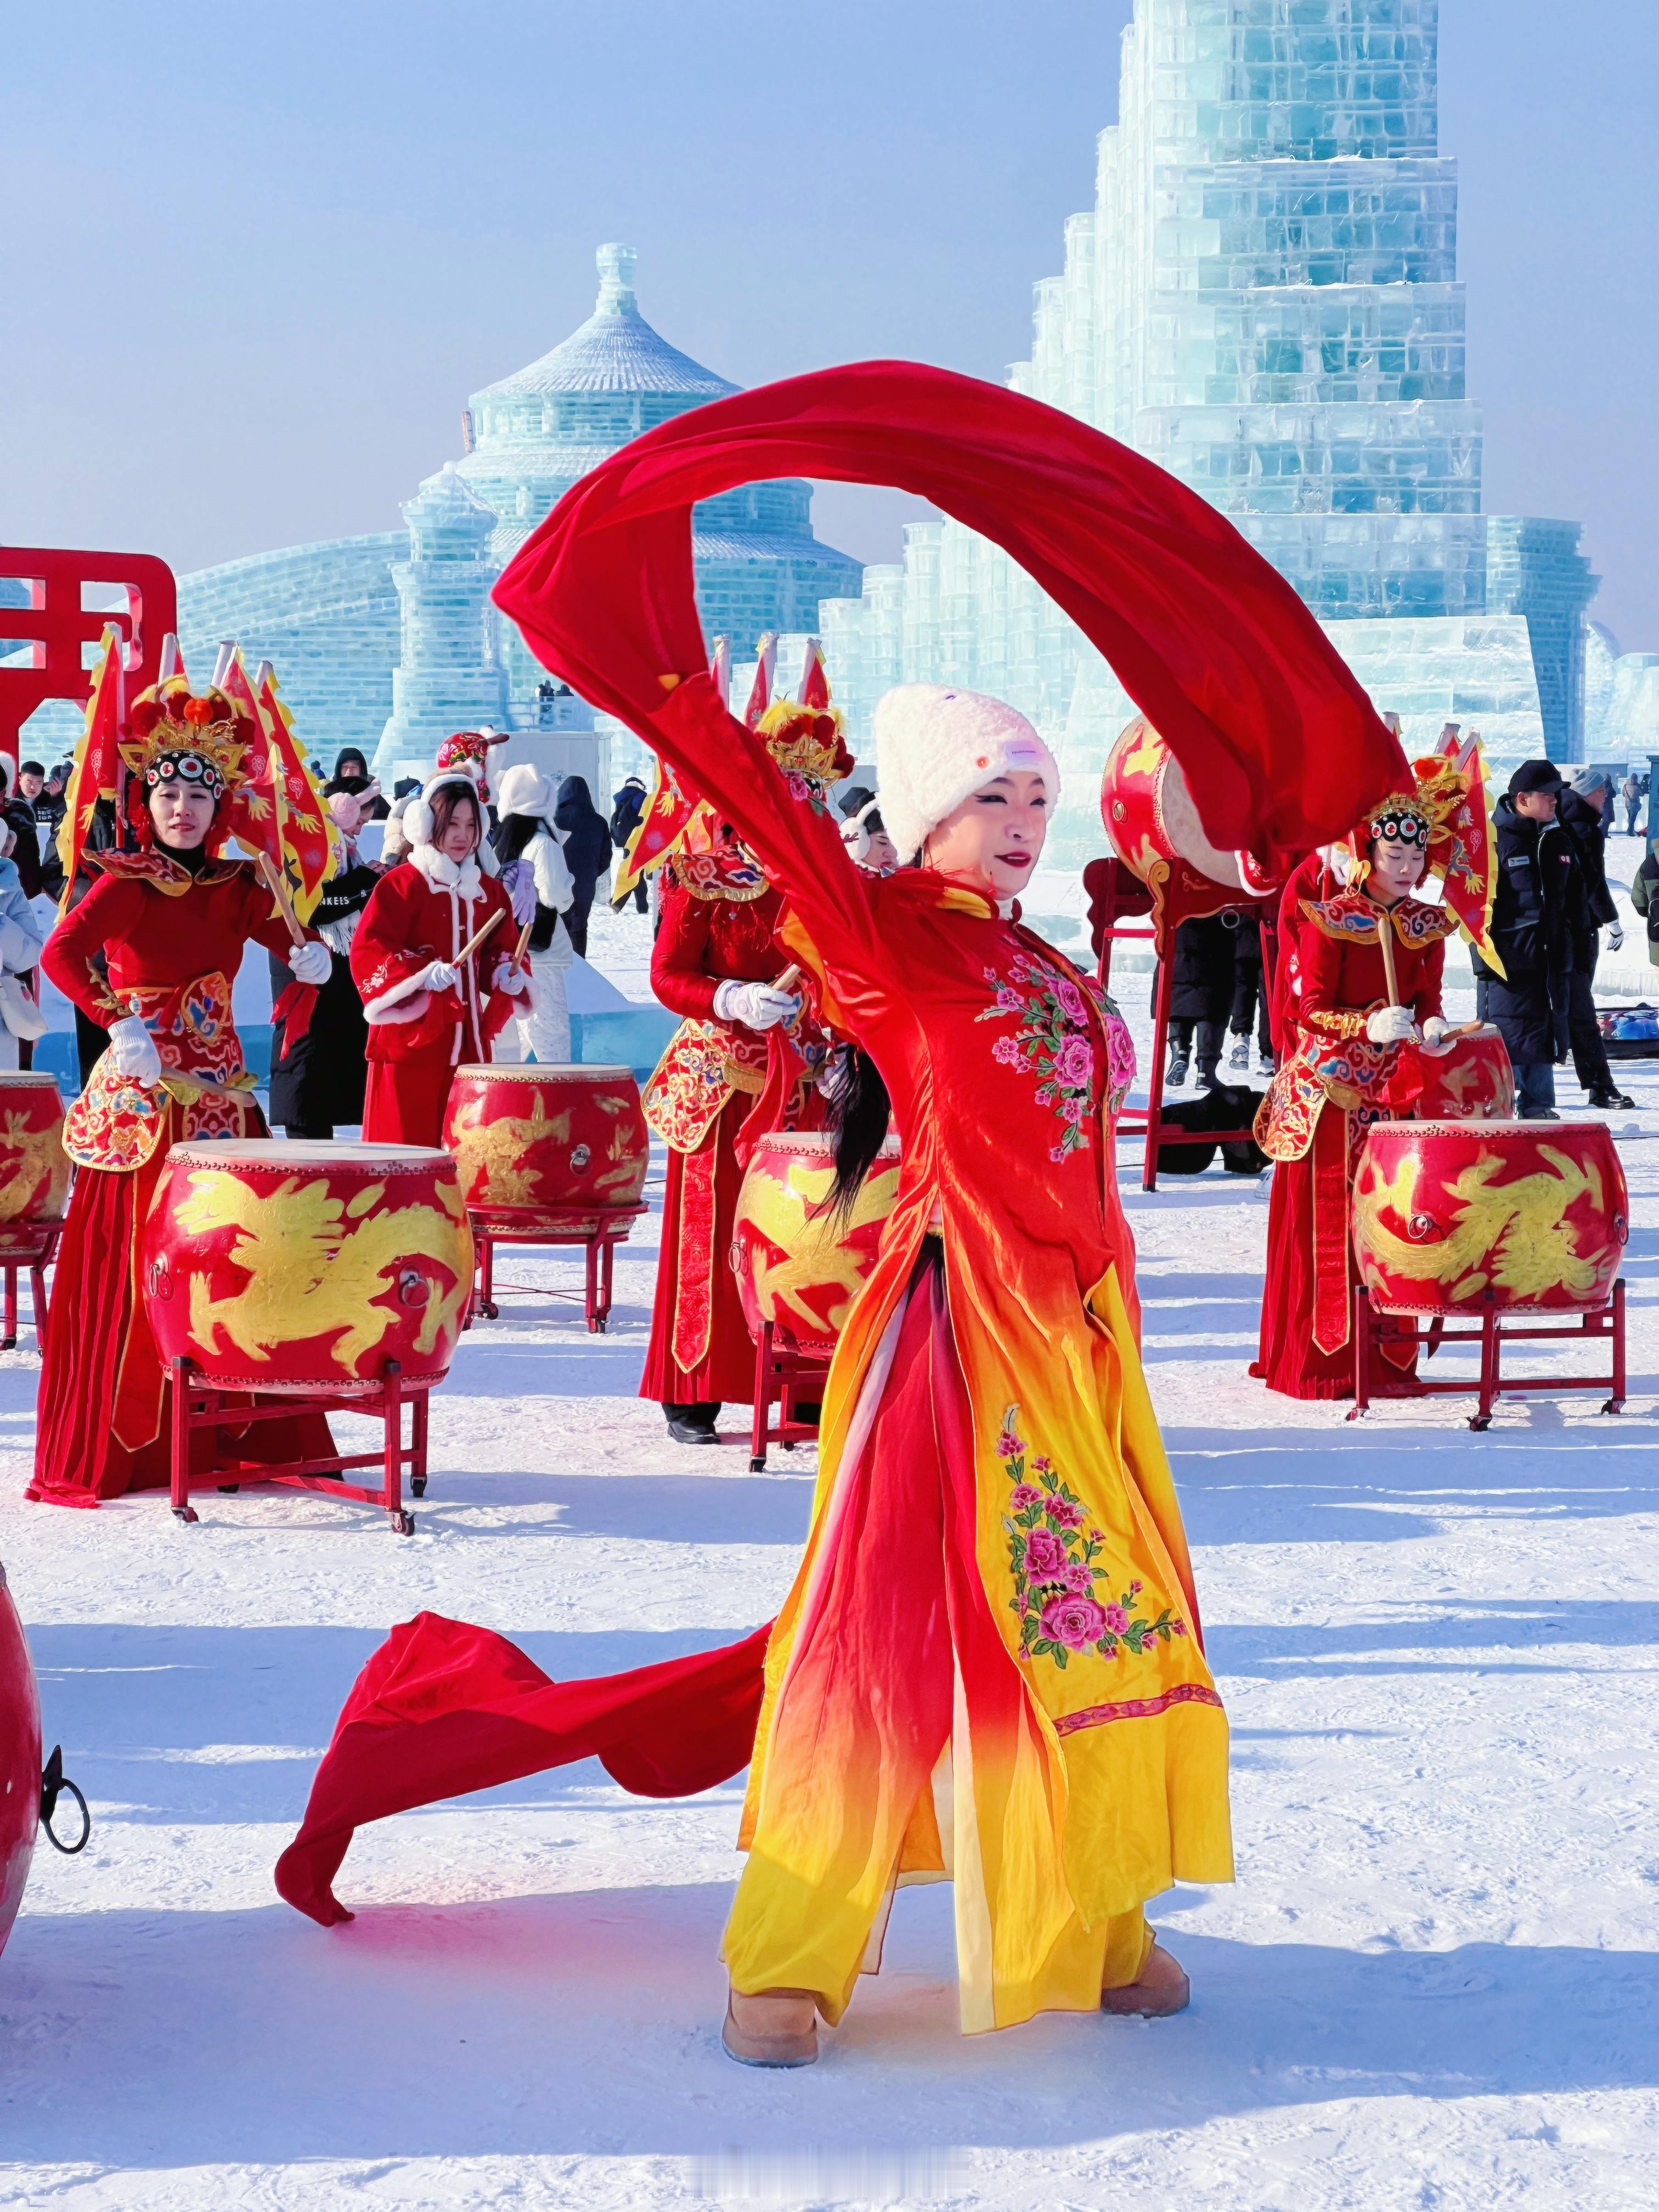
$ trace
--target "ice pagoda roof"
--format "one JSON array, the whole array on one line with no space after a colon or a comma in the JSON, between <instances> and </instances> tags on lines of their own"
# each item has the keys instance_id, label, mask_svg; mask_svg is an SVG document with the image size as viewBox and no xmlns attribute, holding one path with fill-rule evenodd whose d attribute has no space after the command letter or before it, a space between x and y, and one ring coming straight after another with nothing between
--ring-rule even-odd
<instances>
[{"instance_id":1,"label":"ice pagoda roof","mask_svg":"<svg viewBox=\"0 0 1659 2212\"><path fill-rule=\"evenodd\" d=\"M600 246L596 255L601 282L594 313L568 337L530 365L474 395L474 403L562 393L649 392L711 400L740 389L670 345L639 313L632 280L637 256L632 246L613 243Z\"/></svg>"}]
</instances>

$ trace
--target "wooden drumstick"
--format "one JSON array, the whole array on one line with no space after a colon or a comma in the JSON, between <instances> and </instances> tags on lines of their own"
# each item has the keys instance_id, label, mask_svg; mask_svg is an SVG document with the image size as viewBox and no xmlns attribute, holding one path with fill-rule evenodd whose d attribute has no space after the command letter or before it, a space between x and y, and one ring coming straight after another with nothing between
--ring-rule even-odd
<instances>
[{"instance_id":1,"label":"wooden drumstick","mask_svg":"<svg viewBox=\"0 0 1659 2212\"><path fill-rule=\"evenodd\" d=\"M266 852L261 851L255 855L256 868L271 893L289 933L292 945L297 948L307 942L305 931L297 921L285 881Z\"/></svg>"},{"instance_id":2,"label":"wooden drumstick","mask_svg":"<svg viewBox=\"0 0 1659 2212\"><path fill-rule=\"evenodd\" d=\"M1393 946L1394 934L1391 914L1387 910L1378 918L1379 943L1384 970L1389 1005L1397 1007L1401 1003L1395 964Z\"/></svg>"},{"instance_id":3,"label":"wooden drumstick","mask_svg":"<svg viewBox=\"0 0 1659 2212\"><path fill-rule=\"evenodd\" d=\"M781 991L788 991L799 979L802 971L799 963L792 963L775 980L772 988Z\"/></svg>"},{"instance_id":4,"label":"wooden drumstick","mask_svg":"<svg viewBox=\"0 0 1659 2212\"><path fill-rule=\"evenodd\" d=\"M460 968L482 945L502 919L507 909L498 908L492 912L449 964Z\"/></svg>"},{"instance_id":5,"label":"wooden drumstick","mask_svg":"<svg viewBox=\"0 0 1659 2212\"><path fill-rule=\"evenodd\" d=\"M534 917L532 921L526 922L521 929L515 949L514 960L515 967L523 963L534 924Z\"/></svg>"}]
</instances>

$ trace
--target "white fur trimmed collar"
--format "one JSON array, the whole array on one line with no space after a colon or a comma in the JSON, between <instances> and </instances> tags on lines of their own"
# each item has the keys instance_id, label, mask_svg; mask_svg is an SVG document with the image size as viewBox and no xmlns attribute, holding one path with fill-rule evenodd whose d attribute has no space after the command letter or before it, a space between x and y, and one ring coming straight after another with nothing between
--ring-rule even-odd
<instances>
[{"instance_id":1,"label":"white fur trimmed collar","mask_svg":"<svg viewBox=\"0 0 1659 2212\"><path fill-rule=\"evenodd\" d=\"M417 868L433 886L459 890L469 902L476 897L481 887L481 878L476 855L470 855L464 862L457 863L432 845L422 843L411 846L406 856L410 863Z\"/></svg>"}]
</instances>

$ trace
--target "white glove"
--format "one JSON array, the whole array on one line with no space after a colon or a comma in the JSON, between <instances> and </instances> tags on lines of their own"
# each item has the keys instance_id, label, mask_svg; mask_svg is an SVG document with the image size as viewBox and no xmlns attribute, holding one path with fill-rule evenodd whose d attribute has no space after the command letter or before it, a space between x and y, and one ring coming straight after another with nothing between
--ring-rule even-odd
<instances>
[{"instance_id":1,"label":"white glove","mask_svg":"<svg viewBox=\"0 0 1659 2212\"><path fill-rule=\"evenodd\" d=\"M763 982L747 982L727 979L715 987L714 1006L716 1018L761 1031L790 1021L799 1010L800 998Z\"/></svg>"},{"instance_id":2,"label":"white glove","mask_svg":"<svg viewBox=\"0 0 1659 2212\"><path fill-rule=\"evenodd\" d=\"M521 994L527 988L529 978L522 969L505 963L496 969L491 981L490 989L514 996Z\"/></svg>"},{"instance_id":3,"label":"white glove","mask_svg":"<svg viewBox=\"0 0 1659 2212\"><path fill-rule=\"evenodd\" d=\"M1610 951L1616 952L1621 950L1624 941L1624 933L1621 926L1615 922L1608 926L1607 933L1607 948Z\"/></svg>"},{"instance_id":4,"label":"white glove","mask_svg":"<svg viewBox=\"0 0 1659 2212\"><path fill-rule=\"evenodd\" d=\"M1386 1006L1376 1009L1368 1016L1365 1032L1370 1042L1381 1045L1398 1044L1410 1040L1415 1032L1411 1009L1401 1006Z\"/></svg>"},{"instance_id":5,"label":"white glove","mask_svg":"<svg viewBox=\"0 0 1659 2212\"><path fill-rule=\"evenodd\" d=\"M116 1073L144 1085L153 1085L160 1080L163 1066L153 1039L142 1018L135 1016L120 1020L109 1026L110 1044L107 1055Z\"/></svg>"},{"instance_id":6,"label":"white glove","mask_svg":"<svg viewBox=\"0 0 1659 2212\"><path fill-rule=\"evenodd\" d=\"M1438 1047L1454 1026L1441 1016L1432 1015L1425 1018L1420 1029L1423 1043L1431 1049Z\"/></svg>"},{"instance_id":7,"label":"white glove","mask_svg":"<svg viewBox=\"0 0 1659 2212\"><path fill-rule=\"evenodd\" d=\"M319 941L311 940L292 949L287 963L296 981L303 985L319 987L328 981L331 970L331 955L327 945Z\"/></svg>"},{"instance_id":8,"label":"white glove","mask_svg":"<svg viewBox=\"0 0 1659 2212\"><path fill-rule=\"evenodd\" d=\"M418 979L421 987L430 992L443 992L457 988L461 979L459 967L434 959L421 971Z\"/></svg>"}]
</instances>

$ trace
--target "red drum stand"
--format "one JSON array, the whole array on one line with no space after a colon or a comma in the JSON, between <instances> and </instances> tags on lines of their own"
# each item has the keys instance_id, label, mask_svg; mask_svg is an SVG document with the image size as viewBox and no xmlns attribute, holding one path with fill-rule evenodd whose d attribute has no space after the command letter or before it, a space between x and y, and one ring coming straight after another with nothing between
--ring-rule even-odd
<instances>
[{"instance_id":1,"label":"red drum stand","mask_svg":"<svg viewBox=\"0 0 1659 2212\"><path fill-rule=\"evenodd\" d=\"M171 1506L179 1522L193 1523L199 1518L190 1503L190 1492L211 1486L226 1492L261 1483L308 1491L333 1500L381 1506L398 1535L413 1534L415 1519L403 1504L401 1481L406 1466L413 1495L424 1495L427 1478L429 1384L404 1385L399 1362L386 1361L379 1388L352 1393L323 1388L253 1395L219 1386L193 1373L191 1359L181 1353L172 1361ZM191 1437L200 1430L241 1431L252 1423L340 1412L382 1419L383 1449L352 1454L336 1453L276 1464L226 1457L226 1443L217 1445L212 1467L196 1473L191 1464ZM341 1480L343 1471L380 1465L384 1472L378 1486ZM410 1442L403 1442L403 1409L410 1409Z\"/></svg>"},{"instance_id":2,"label":"red drum stand","mask_svg":"<svg viewBox=\"0 0 1659 2212\"><path fill-rule=\"evenodd\" d=\"M766 1468L768 1445L775 1443L790 1450L796 1443L817 1441L818 1424L799 1419L796 1409L801 1401L822 1403L830 1364L829 1358L813 1357L793 1344L777 1341L772 1322L765 1322L757 1338L750 1470L761 1471ZM771 1409L775 1400L780 1407L776 1425L772 1424Z\"/></svg>"},{"instance_id":3,"label":"red drum stand","mask_svg":"<svg viewBox=\"0 0 1659 2212\"><path fill-rule=\"evenodd\" d=\"M45 1273L54 1257L64 1224L60 1223L41 1228L26 1239L21 1237L0 1246L0 1271L3 1271L3 1327L0 1328L0 1350L10 1350L16 1345L18 1330L18 1276L26 1267L29 1273L35 1335L38 1347L44 1353L48 1307Z\"/></svg>"},{"instance_id":4,"label":"red drum stand","mask_svg":"<svg viewBox=\"0 0 1659 2212\"><path fill-rule=\"evenodd\" d=\"M590 1333L605 1333L611 1308L614 1251L629 1236L633 1222L648 1209L641 1203L624 1207L578 1210L552 1209L540 1214L519 1210L511 1215L469 1208L468 1216L474 1239L478 1272L471 1314L495 1320L500 1312L495 1300L494 1248L497 1244L582 1248L586 1261L583 1299L586 1323ZM544 1285L503 1284L501 1289L557 1297L574 1297L575 1292Z\"/></svg>"},{"instance_id":5,"label":"red drum stand","mask_svg":"<svg viewBox=\"0 0 1659 2212\"><path fill-rule=\"evenodd\" d=\"M1470 1304L1468 1319L1479 1316L1479 1326L1449 1331L1444 1314L1427 1317L1376 1304L1363 1285L1355 1288L1353 1323L1356 1368L1355 1402L1346 1419L1358 1419L1369 1410L1374 1378L1385 1379L1390 1364L1382 1361L1382 1319L1393 1322L1387 1340L1395 1346L1415 1344L1428 1359L1444 1344L1468 1343L1481 1346L1479 1379L1427 1382L1419 1379L1413 1395L1479 1395L1479 1407L1468 1424L1474 1431L1487 1430L1498 1397L1532 1392L1611 1391L1601 1410L1608 1415L1622 1413L1626 1390L1625 1284L1616 1279L1606 1304L1561 1317L1547 1310L1498 1307L1489 1291L1480 1305ZM1584 1378L1505 1376L1501 1364L1506 1342L1611 1340L1611 1374Z\"/></svg>"}]
</instances>

